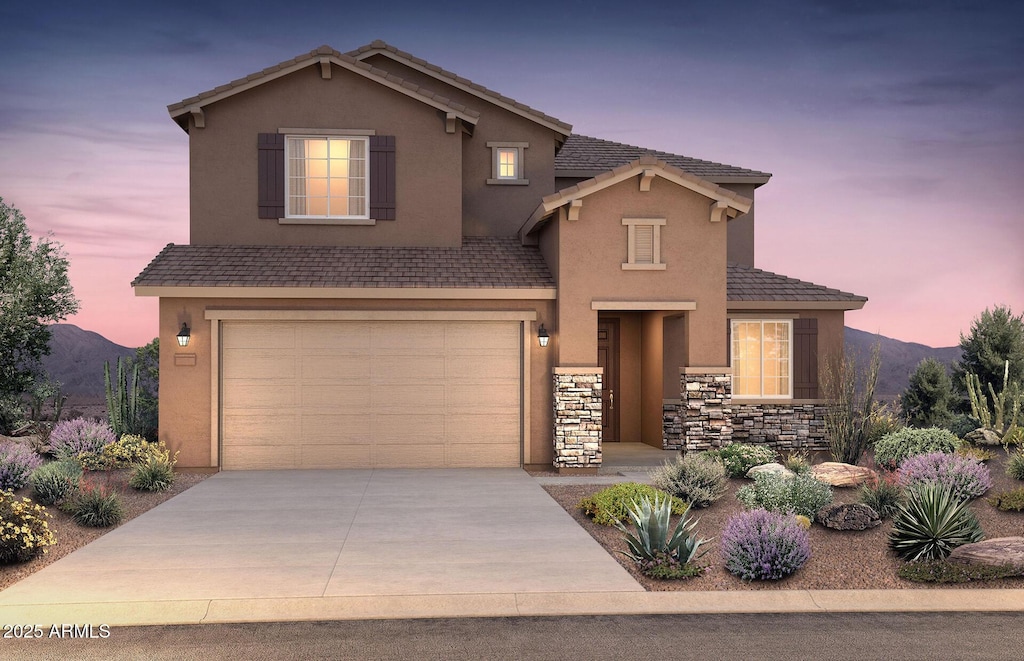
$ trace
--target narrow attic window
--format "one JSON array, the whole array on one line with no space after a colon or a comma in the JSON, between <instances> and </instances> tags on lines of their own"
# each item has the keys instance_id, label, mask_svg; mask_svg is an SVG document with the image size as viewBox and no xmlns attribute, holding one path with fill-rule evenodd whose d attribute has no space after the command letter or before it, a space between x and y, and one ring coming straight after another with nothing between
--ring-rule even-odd
<instances>
[{"instance_id":1,"label":"narrow attic window","mask_svg":"<svg viewBox=\"0 0 1024 661\"><path fill-rule=\"evenodd\" d=\"M529 185L529 180L524 178L524 150L528 147L528 143L522 142L487 142L486 146L492 151L492 171L491 178L487 179L487 184L496 185Z\"/></svg>"},{"instance_id":2,"label":"narrow attic window","mask_svg":"<svg viewBox=\"0 0 1024 661\"><path fill-rule=\"evenodd\" d=\"M665 270L665 265L661 260L660 242L661 238L661 228L665 223L665 218L623 218L622 223L627 229L627 261L622 264L622 270Z\"/></svg>"}]
</instances>

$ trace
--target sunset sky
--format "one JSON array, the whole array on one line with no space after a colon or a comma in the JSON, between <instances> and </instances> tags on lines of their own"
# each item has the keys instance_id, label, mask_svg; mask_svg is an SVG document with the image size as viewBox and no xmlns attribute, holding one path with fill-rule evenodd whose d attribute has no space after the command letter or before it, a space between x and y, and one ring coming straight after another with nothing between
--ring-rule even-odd
<instances>
[{"instance_id":1,"label":"sunset sky","mask_svg":"<svg viewBox=\"0 0 1024 661\"><path fill-rule=\"evenodd\" d=\"M774 173L771 181L757 191L756 266L870 297L865 309L846 314L849 326L931 346L953 346L981 309L1002 303L1024 313L1024 81L1024 3L902 0L691 2L534 2L498 3L388 2L359 3L186 0L140 9L147 2L84 2L5 3L0 19L0 198L21 209L36 236L50 232L65 245L82 311L69 321L128 347L146 343L157 334L157 300L134 297L129 283L166 243L188 243L188 137L168 116L165 106L325 44L345 52L378 38L574 125L574 132Z\"/></svg>"}]
</instances>

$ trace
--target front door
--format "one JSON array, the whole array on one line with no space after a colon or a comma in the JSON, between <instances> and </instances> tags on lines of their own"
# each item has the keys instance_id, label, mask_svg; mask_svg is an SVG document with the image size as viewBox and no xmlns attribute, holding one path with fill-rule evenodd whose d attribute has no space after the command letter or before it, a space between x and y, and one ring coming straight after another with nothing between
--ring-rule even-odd
<instances>
[{"instance_id":1,"label":"front door","mask_svg":"<svg viewBox=\"0 0 1024 661\"><path fill-rule=\"evenodd\" d=\"M619 319L605 319L598 321L598 365L603 368L602 411L602 440L606 442L614 442L619 441L619 424L618 407L616 403L619 387Z\"/></svg>"}]
</instances>

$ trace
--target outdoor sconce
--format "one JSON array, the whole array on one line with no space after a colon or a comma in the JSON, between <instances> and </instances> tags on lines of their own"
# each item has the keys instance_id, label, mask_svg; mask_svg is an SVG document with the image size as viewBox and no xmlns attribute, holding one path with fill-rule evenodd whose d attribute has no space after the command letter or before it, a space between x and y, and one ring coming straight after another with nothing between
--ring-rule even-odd
<instances>
[{"instance_id":1,"label":"outdoor sconce","mask_svg":"<svg viewBox=\"0 0 1024 661\"><path fill-rule=\"evenodd\" d=\"M544 327L543 322L539 328L537 332L537 337L539 344L539 346L543 348L548 346L549 339L550 337L548 331Z\"/></svg>"},{"instance_id":2,"label":"outdoor sconce","mask_svg":"<svg viewBox=\"0 0 1024 661\"><path fill-rule=\"evenodd\" d=\"M181 329L177 335L177 339L179 347L184 347L188 346L190 339L190 330L186 323L183 323Z\"/></svg>"}]
</instances>

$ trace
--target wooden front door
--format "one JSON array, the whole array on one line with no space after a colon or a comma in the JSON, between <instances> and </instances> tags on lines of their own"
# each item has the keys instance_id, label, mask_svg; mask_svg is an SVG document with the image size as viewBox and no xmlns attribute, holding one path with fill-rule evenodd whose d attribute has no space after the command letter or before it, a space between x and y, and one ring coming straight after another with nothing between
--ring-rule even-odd
<instances>
[{"instance_id":1,"label":"wooden front door","mask_svg":"<svg viewBox=\"0 0 1024 661\"><path fill-rule=\"evenodd\" d=\"M619 442L619 423L618 406L615 400L619 398L619 319L598 320L598 365L603 368L602 411L602 441Z\"/></svg>"}]
</instances>

